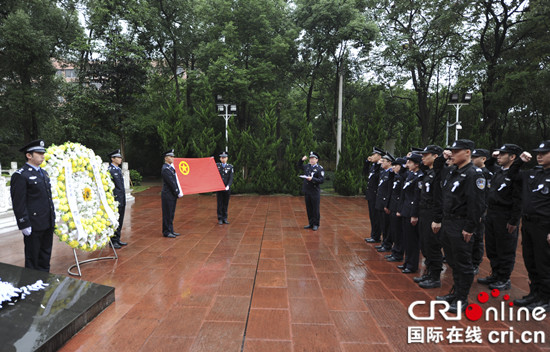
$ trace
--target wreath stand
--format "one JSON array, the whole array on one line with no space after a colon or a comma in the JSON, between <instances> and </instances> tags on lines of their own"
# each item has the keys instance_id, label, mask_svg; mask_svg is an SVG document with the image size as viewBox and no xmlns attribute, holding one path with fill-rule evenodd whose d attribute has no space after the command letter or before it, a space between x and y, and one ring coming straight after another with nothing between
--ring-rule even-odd
<instances>
[{"instance_id":1,"label":"wreath stand","mask_svg":"<svg viewBox=\"0 0 550 352\"><path fill-rule=\"evenodd\" d=\"M113 247L111 239L109 237L109 241L111 249L113 250L114 256L102 257L94 258L81 261L79 261L77 256L76 249L77 248L73 248L73 251L75 259L75 264L74 264L68 268L68 272L70 275L77 276L81 277L82 276L80 268L80 265L83 264L87 263L101 260L114 259L118 259L118 255ZM77 266L78 272L78 273L70 271Z\"/></svg>"}]
</instances>

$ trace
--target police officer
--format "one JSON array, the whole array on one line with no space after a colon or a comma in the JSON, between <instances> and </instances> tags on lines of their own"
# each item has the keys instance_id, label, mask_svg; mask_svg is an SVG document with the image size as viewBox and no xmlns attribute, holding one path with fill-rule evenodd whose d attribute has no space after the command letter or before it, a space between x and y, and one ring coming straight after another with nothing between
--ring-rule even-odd
<instances>
[{"instance_id":1,"label":"police officer","mask_svg":"<svg viewBox=\"0 0 550 352\"><path fill-rule=\"evenodd\" d=\"M173 223L177 201L177 200L183 196L176 174L173 164L174 156L174 150L172 149L163 153L165 164L162 166L161 173L163 181L163 186L161 194L162 212L163 221L162 226L162 232L164 237L173 238L181 234L174 232Z\"/></svg>"},{"instance_id":2,"label":"police officer","mask_svg":"<svg viewBox=\"0 0 550 352\"><path fill-rule=\"evenodd\" d=\"M12 175L10 189L13 209L18 227L24 235L25 253L25 267L41 271L49 272L53 237L53 232L55 225L55 212L52 198L50 180L47 172L40 167L44 160L45 145L43 140L34 140L19 150L25 154L26 164Z\"/></svg>"},{"instance_id":3,"label":"police officer","mask_svg":"<svg viewBox=\"0 0 550 352\"><path fill-rule=\"evenodd\" d=\"M393 182L394 174L391 170L392 162L396 160L392 155L387 152L383 155L380 162L381 167L375 207L375 216L380 219L381 227L381 232L383 235L383 240L381 245L375 247L378 252L390 252L393 245L393 240L390 235L390 215L389 204Z\"/></svg>"},{"instance_id":4,"label":"police officer","mask_svg":"<svg viewBox=\"0 0 550 352\"><path fill-rule=\"evenodd\" d=\"M483 259L484 251L484 244L485 222L486 215L484 211L479 228L474 233L473 257L472 260L474 267L474 275L479 274L479 267ZM491 169L493 169L494 162L489 151L485 149L476 149L472 153L472 162L474 166L482 170L482 172L486 180L486 191L490 186L491 180L493 176L493 172L486 167L487 162L491 164ZM487 196L487 191L485 193L485 200Z\"/></svg>"},{"instance_id":5,"label":"police officer","mask_svg":"<svg viewBox=\"0 0 550 352\"><path fill-rule=\"evenodd\" d=\"M390 215L390 230L389 228L390 235L393 240L393 245L390 255L385 256L386 260L390 262L399 262L403 261L404 252L403 243L403 228L401 216L396 216L401 210L400 206L401 202L400 202L403 184L405 181L407 170L404 166L406 162L406 158L397 158L392 163L392 172L394 173L389 205Z\"/></svg>"},{"instance_id":6,"label":"police officer","mask_svg":"<svg viewBox=\"0 0 550 352\"><path fill-rule=\"evenodd\" d=\"M112 238L111 239L112 247L118 249L124 246L128 243L120 241L121 235L121 231L123 224L125 212L126 202L126 198L123 175L120 166L122 163L122 156L119 148L110 153L109 155L111 162L108 168L115 186L113 191L115 199L118 203L119 221L119 225Z\"/></svg>"},{"instance_id":7,"label":"police officer","mask_svg":"<svg viewBox=\"0 0 550 352\"><path fill-rule=\"evenodd\" d=\"M533 150L537 155L538 166L527 172L522 172L522 200L523 212L521 233L522 237L523 257L530 281L530 293L521 299L514 300L515 306L526 306L531 310L541 306L546 312L550 311L550 139L540 143L539 147ZM530 160L530 154L524 152L520 157L526 162ZM527 154L527 158L523 157Z\"/></svg>"},{"instance_id":8,"label":"police officer","mask_svg":"<svg viewBox=\"0 0 550 352\"><path fill-rule=\"evenodd\" d=\"M438 296L437 300L445 300L451 303L450 311L456 313L460 303L462 311L466 309L468 296L474 276L474 269L472 261L473 241L473 233L478 229L485 206L485 196L486 180L481 170L475 167L471 161L471 154L474 149L474 142L466 139L459 139L454 142L452 146L448 148L452 151L452 161L453 165L442 180L442 200L441 204L443 217L442 224L432 223L432 229L437 233L441 229L441 241L445 252L447 263L452 267L454 286L450 293L444 296Z\"/></svg>"},{"instance_id":9,"label":"police officer","mask_svg":"<svg viewBox=\"0 0 550 352\"><path fill-rule=\"evenodd\" d=\"M320 186L324 181L324 170L322 166L318 164L319 157L318 153L311 151L309 155L309 163L307 164L303 164L304 161L308 159L308 156L305 156L296 164L303 169L303 175L300 176L304 179L302 190L305 196L305 202L309 224L303 228L308 229L312 229L313 231L317 231L320 225Z\"/></svg>"},{"instance_id":10,"label":"police officer","mask_svg":"<svg viewBox=\"0 0 550 352\"><path fill-rule=\"evenodd\" d=\"M405 274L415 273L418 269L419 261L419 251L418 216L420 196L420 184L423 174L420 168L422 158L420 154L412 153L407 157L407 162L408 174L402 189L401 204L401 211L396 215L402 216L403 234L403 242L405 250L405 262L397 267Z\"/></svg>"},{"instance_id":11,"label":"police officer","mask_svg":"<svg viewBox=\"0 0 550 352\"><path fill-rule=\"evenodd\" d=\"M369 215L371 226L371 238L365 238L366 243L380 243L381 229L380 219L377 218L375 213L376 197L380 174L380 166L379 162L384 153L380 148L374 147L372 154L367 160L365 166L368 171L368 176L366 196L368 203Z\"/></svg>"},{"instance_id":12,"label":"police officer","mask_svg":"<svg viewBox=\"0 0 550 352\"><path fill-rule=\"evenodd\" d=\"M218 224L229 224L227 219L228 215L228 205L230 197L230 188L233 182L234 169L232 165L227 163L228 158L228 154L224 150L219 156L221 162L217 163L218 170L223 181L225 186L225 190L216 192L217 196L217 210Z\"/></svg>"},{"instance_id":13,"label":"police officer","mask_svg":"<svg viewBox=\"0 0 550 352\"><path fill-rule=\"evenodd\" d=\"M521 214L521 180L518 173L519 167L518 159L522 151L520 147L514 144L505 144L495 151L499 165L487 186L487 212L485 220L485 245L486 253L491 265L491 275L484 278L478 278L478 283L489 285L489 288L503 290L511 288L510 276L514 268L518 238L518 227Z\"/></svg>"},{"instance_id":14,"label":"police officer","mask_svg":"<svg viewBox=\"0 0 550 352\"><path fill-rule=\"evenodd\" d=\"M440 171L444 164L443 155L443 149L436 145L428 145L424 149L418 153L422 155L422 159L424 175L420 183L421 191L419 205L419 218L418 223L421 251L425 259L426 271L424 275L413 279L421 288L436 288L441 286L440 277L443 265L443 258L441 244L439 237L433 231L431 225L434 221L439 222L434 211L436 190L440 181ZM439 161L439 165L435 168L436 161Z\"/></svg>"}]
</instances>

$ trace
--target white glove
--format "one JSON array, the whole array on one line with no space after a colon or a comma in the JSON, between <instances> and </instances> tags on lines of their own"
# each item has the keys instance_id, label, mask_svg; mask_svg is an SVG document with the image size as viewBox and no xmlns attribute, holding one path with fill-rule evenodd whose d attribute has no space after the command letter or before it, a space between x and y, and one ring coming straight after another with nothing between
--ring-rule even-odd
<instances>
[{"instance_id":1,"label":"white glove","mask_svg":"<svg viewBox=\"0 0 550 352\"><path fill-rule=\"evenodd\" d=\"M32 227L28 227L24 229L22 229L22 231L23 235L28 236L32 233Z\"/></svg>"},{"instance_id":2,"label":"white glove","mask_svg":"<svg viewBox=\"0 0 550 352\"><path fill-rule=\"evenodd\" d=\"M229 190L229 186L226 186L225 189L226 191Z\"/></svg>"}]
</instances>

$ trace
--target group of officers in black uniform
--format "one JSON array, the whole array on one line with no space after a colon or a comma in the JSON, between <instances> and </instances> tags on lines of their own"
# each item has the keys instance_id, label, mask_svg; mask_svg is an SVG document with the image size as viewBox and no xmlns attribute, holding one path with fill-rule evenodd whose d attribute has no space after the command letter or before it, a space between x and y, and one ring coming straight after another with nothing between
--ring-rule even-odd
<instances>
[{"instance_id":1,"label":"group of officers in black uniform","mask_svg":"<svg viewBox=\"0 0 550 352\"><path fill-rule=\"evenodd\" d=\"M392 252L385 257L389 262L402 262L398 267L405 274L415 273L419 270L420 252L423 256L426 269L424 275L413 278L421 288L440 288L444 260L451 266L454 286L449 294L435 297L450 303L450 311L465 310L470 289L485 252L490 262L491 275L477 280L492 289L506 290L511 288L510 277L514 267L520 221L521 225L523 257L530 281L530 293L514 301L514 305L531 309L539 307L550 312L550 140L544 141L532 151L537 153L537 166L529 170L522 170L523 164L531 160L531 154L514 144L505 144L492 153L484 149L475 149L472 141L460 138L445 150L437 145L429 145L424 148L415 148L404 158L397 158L375 147L365 166L368 182L366 194L371 224L371 237L364 240L368 243L380 243L376 247L379 252Z\"/></svg>"}]
</instances>

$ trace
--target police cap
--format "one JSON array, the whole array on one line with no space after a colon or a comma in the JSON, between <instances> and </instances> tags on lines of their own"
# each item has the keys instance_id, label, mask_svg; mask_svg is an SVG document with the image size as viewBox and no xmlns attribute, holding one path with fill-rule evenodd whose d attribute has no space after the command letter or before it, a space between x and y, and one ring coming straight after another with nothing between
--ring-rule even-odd
<instances>
[{"instance_id":1,"label":"police cap","mask_svg":"<svg viewBox=\"0 0 550 352\"><path fill-rule=\"evenodd\" d=\"M421 155L416 153L412 153L411 155L407 157L407 160L410 160L418 164L421 164L422 160L422 156Z\"/></svg>"},{"instance_id":2,"label":"police cap","mask_svg":"<svg viewBox=\"0 0 550 352\"><path fill-rule=\"evenodd\" d=\"M490 156L490 152L486 149L475 149L472 153L472 157L484 157L489 158Z\"/></svg>"},{"instance_id":3,"label":"police cap","mask_svg":"<svg viewBox=\"0 0 550 352\"><path fill-rule=\"evenodd\" d=\"M44 141L40 139L39 140L35 140L29 143L23 147L18 150L21 152L26 153L37 152L44 153L46 152L45 145Z\"/></svg>"},{"instance_id":4,"label":"police cap","mask_svg":"<svg viewBox=\"0 0 550 352\"><path fill-rule=\"evenodd\" d=\"M226 151L224 151L220 154L219 155L220 159L222 157L228 157L228 155Z\"/></svg>"},{"instance_id":5,"label":"police cap","mask_svg":"<svg viewBox=\"0 0 550 352\"><path fill-rule=\"evenodd\" d=\"M420 154L426 154L431 153L433 154L442 155L443 149L440 147L436 145L428 145L422 150L415 153Z\"/></svg>"},{"instance_id":6,"label":"police cap","mask_svg":"<svg viewBox=\"0 0 550 352\"><path fill-rule=\"evenodd\" d=\"M500 153L504 153L511 154L520 155L522 152L523 151L521 147L515 144L505 144L500 147L500 148L494 150L497 151Z\"/></svg>"},{"instance_id":7,"label":"police cap","mask_svg":"<svg viewBox=\"0 0 550 352\"><path fill-rule=\"evenodd\" d=\"M310 150L309 158L315 158L319 159L319 154L317 152L311 151Z\"/></svg>"},{"instance_id":8,"label":"police cap","mask_svg":"<svg viewBox=\"0 0 550 352\"><path fill-rule=\"evenodd\" d=\"M453 150L461 150L465 149L474 150L475 146L474 142L470 140L466 139L458 139L449 147L446 149Z\"/></svg>"},{"instance_id":9,"label":"police cap","mask_svg":"<svg viewBox=\"0 0 550 352\"><path fill-rule=\"evenodd\" d=\"M546 140L546 141L541 142L538 148L532 150L535 152L546 152L550 151L550 140Z\"/></svg>"},{"instance_id":10,"label":"police cap","mask_svg":"<svg viewBox=\"0 0 550 352\"><path fill-rule=\"evenodd\" d=\"M174 157L175 156L174 151L174 149L172 149L165 151L162 155L163 157L170 156Z\"/></svg>"},{"instance_id":11,"label":"police cap","mask_svg":"<svg viewBox=\"0 0 550 352\"><path fill-rule=\"evenodd\" d=\"M115 150L108 154L109 157L112 158L118 157L122 158L121 152L120 149L116 149L118 150Z\"/></svg>"}]
</instances>

